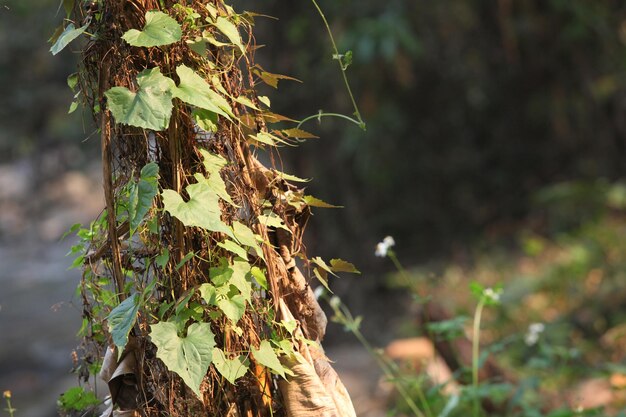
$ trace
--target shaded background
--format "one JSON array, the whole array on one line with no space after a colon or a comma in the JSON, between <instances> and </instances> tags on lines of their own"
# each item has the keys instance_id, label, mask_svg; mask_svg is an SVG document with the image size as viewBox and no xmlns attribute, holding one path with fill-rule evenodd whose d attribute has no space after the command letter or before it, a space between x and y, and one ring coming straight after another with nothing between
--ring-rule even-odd
<instances>
[{"instance_id":1,"label":"shaded background","mask_svg":"<svg viewBox=\"0 0 626 417\"><path fill-rule=\"evenodd\" d=\"M520 229L544 233L567 231L599 213L598 190L624 177L626 145L626 6L621 1L547 0L386 0L322 2L341 51L353 50L354 60L347 72L368 129L364 132L336 118L309 123L305 128L321 136L295 149L285 149L282 154L286 171L315 180L307 188L315 196L347 208L340 210L317 210L307 232L309 253L325 258L340 257L355 262L364 273L362 278L343 278L332 285L355 313L365 315L364 333L376 343L384 343L394 336L394 323L402 321L407 301L383 279L391 265L373 257L374 245L386 235L395 236L399 256L408 266L462 261L472 256L474 248L494 244L515 250ZM64 81L75 68L76 55L69 49L52 58L45 42L62 19L54 0L0 1L0 325L0 389L13 389L17 408L31 407L35 397L42 407L19 415L46 416L54 406L54 399L74 377L63 377L71 367L70 354L81 311L71 300L80 273L66 270L72 260L63 257L72 242L58 239L72 223L91 221L101 210L98 143L90 121L79 111L66 115L72 96ZM297 77L303 84L281 81L278 92L268 89L274 111L299 119L321 110L352 113L321 19L308 1L235 1L237 10L245 8L280 18L278 22L259 17L256 34L258 43L267 45L256 53L265 70ZM581 187L569 191L569 205L558 207L558 217L541 203L541 189L566 181ZM335 328L329 335L330 343L343 343L347 337Z\"/></svg>"}]
</instances>

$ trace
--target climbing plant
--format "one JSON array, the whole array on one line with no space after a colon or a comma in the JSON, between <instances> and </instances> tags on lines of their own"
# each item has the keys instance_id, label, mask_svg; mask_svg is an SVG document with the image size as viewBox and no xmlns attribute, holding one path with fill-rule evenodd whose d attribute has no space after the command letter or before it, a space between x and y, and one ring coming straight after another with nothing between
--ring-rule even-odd
<instances>
[{"instance_id":1,"label":"climbing plant","mask_svg":"<svg viewBox=\"0 0 626 417\"><path fill-rule=\"evenodd\" d=\"M81 409L94 410L94 375L106 381L110 393L104 415L133 411L145 416L227 416L305 415L322 410L342 417L355 415L348 395L320 347L327 321L312 292L310 277L327 287L328 276L341 272L359 272L348 261L308 258L301 238L313 207L333 207L295 185L304 181L277 168L277 149L314 137L289 118L272 112L270 98L256 94L259 83L277 88L280 81L291 77L271 73L255 63L254 12L238 13L222 0L201 1L131 0L123 2L63 0L66 19L52 38L54 55L70 45L82 47L78 71L67 80L76 95L70 111L81 105L92 114L99 128L106 208L88 227L73 227L81 241L71 249L76 258L73 265L84 272L77 290L83 305L82 345L75 356L75 366L84 386L60 403L64 412ZM348 65L344 58L338 57L343 72ZM358 124L364 125L355 107Z\"/></svg>"}]
</instances>

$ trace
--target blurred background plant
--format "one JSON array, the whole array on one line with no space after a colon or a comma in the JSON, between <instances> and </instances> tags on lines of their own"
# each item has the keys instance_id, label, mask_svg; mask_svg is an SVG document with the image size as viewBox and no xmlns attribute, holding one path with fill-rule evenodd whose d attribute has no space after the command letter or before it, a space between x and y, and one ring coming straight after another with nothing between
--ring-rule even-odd
<instances>
[{"instance_id":1,"label":"blurred background plant","mask_svg":"<svg viewBox=\"0 0 626 417\"><path fill-rule=\"evenodd\" d=\"M281 154L287 171L313 179L309 192L346 209L318 211L307 232L310 251L325 258L338 255L357 264L365 277L356 282L346 278L330 285L356 316L364 316L361 332L375 346L383 346L399 336L418 336L417 312L426 299L436 300L454 316L441 330L467 329L476 306L466 290L471 280L488 287L502 281L505 289L499 305L485 309L480 340L486 350L500 346L499 365L516 371L525 415L534 415L530 405L542 403L537 386L557 397L590 388L610 394L611 408L623 407L622 389L626 386L624 304L626 178L626 4L616 0L593 2L581 0L484 1L480 0L320 1L335 36L340 55L352 51L352 63L346 70L367 131L339 119L323 118L305 126L322 138ZM11 388L21 416L27 393L41 393L72 366L67 356L80 320L69 299L79 277L64 270L72 261L61 257L71 244L56 241L73 222L88 223L101 209L98 144L90 120L84 120L81 109L66 115L73 96L65 81L76 65L71 47L53 59L46 42L61 19L58 0L4 0L0 2L0 138L0 301L0 388ZM296 77L304 83L281 82L279 94L266 90L276 111L298 120L322 110L350 114L353 110L334 60L325 27L311 2L235 0L234 7L278 17L280 21L257 19L256 38L263 45L256 57L268 71ZM380 237L389 234L397 240L393 251L406 267L413 291L406 291L406 279L396 274L380 280L394 266L371 255ZM544 332L538 332L525 343L532 323L543 323ZM330 329L328 342L346 338ZM56 314L47 315L58 302L65 303Z\"/></svg>"}]
</instances>

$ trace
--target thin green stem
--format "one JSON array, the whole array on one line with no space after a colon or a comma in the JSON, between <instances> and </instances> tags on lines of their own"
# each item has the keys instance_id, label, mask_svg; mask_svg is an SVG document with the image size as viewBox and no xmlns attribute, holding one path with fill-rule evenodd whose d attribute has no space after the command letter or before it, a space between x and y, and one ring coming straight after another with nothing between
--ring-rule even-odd
<instances>
[{"instance_id":1,"label":"thin green stem","mask_svg":"<svg viewBox=\"0 0 626 417\"><path fill-rule=\"evenodd\" d=\"M317 113L317 114L309 116L301 120L297 126L297 128L299 128L306 122L313 119L319 119L322 117L336 117L345 119L355 124L360 126L361 122L355 119L345 115L337 113Z\"/></svg>"},{"instance_id":2,"label":"thin green stem","mask_svg":"<svg viewBox=\"0 0 626 417\"><path fill-rule=\"evenodd\" d=\"M421 412L394 371L393 366L386 361L384 356L370 344L360 331L357 326L354 325L355 321L351 313L343 303L339 301L338 305L331 304L339 322L352 332L359 342L363 345L370 355L374 357L383 373L388 380L392 382L415 416L420 417L425 417L424 413ZM426 417L434 417L422 390L418 385L418 396L423 407L426 413Z\"/></svg>"},{"instance_id":3,"label":"thin green stem","mask_svg":"<svg viewBox=\"0 0 626 417\"><path fill-rule=\"evenodd\" d=\"M409 289L414 289L411 281L407 273L405 268L402 265L396 255L394 251L390 249L387 250L387 255L394 265L402 277L402 278Z\"/></svg>"},{"instance_id":4,"label":"thin green stem","mask_svg":"<svg viewBox=\"0 0 626 417\"><path fill-rule=\"evenodd\" d=\"M366 125L362 118L355 99L349 84L345 69L341 60L340 56L332 31L328 22L323 12L319 6L316 0L311 0L318 12L323 21L328 33L333 49L334 53L334 57L337 57L338 64L342 75L345 86L352 103L354 109L354 113L361 129L366 130Z\"/></svg>"},{"instance_id":5,"label":"thin green stem","mask_svg":"<svg viewBox=\"0 0 626 417\"><path fill-rule=\"evenodd\" d=\"M472 381L474 390L473 407L473 417L479 417L480 411L480 403L478 393L478 385L479 383L478 379L479 359L480 325L483 310L486 300L484 295L480 299L475 311L473 327L472 348Z\"/></svg>"}]
</instances>

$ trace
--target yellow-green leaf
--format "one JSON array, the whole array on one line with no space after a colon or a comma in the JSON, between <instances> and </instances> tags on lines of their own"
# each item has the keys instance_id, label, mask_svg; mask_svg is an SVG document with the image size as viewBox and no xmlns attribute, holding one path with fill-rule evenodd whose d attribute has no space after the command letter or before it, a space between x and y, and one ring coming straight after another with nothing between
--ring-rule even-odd
<instances>
[{"instance_id":1,"label":"yellow-green leaf","mask_svg":"<svg viewBox=\"0 0 626 417\"><path fill-rule=\"evenodd\" d=\"M333 272L343 272L360 274L360 272L352 263L345 261L341 259L330 259L330 267Z\"/></svg>"},{"instance_id":2,"label":"yellow-green leaf","mask_svg":"<svg viewBox=\"0 0 626 417\"><path fill-rule=\"evenodd\" d=\"M221 16L218 16L214 24L217 29L221 32L229 39L231 43L238 47L242 54L245 54L245 49L242 43L241 37L238 29L236 25L226 18Z\"/></svg>"},{"instance_id":3,"label":"yellow-green leaf","mask_svg":"<svg viewBox=\"0 0 626 417\"><path fill-rule=\"evenodd\" d=\"M182 31L180 26L177 21L165 13L158 11L148 11L145 16L146 23L141 31L134 29L128 30L122 37L126 42L132 46L143 47L164 46L179 41L182 36Z\"/></svg>"}]
</instances>

